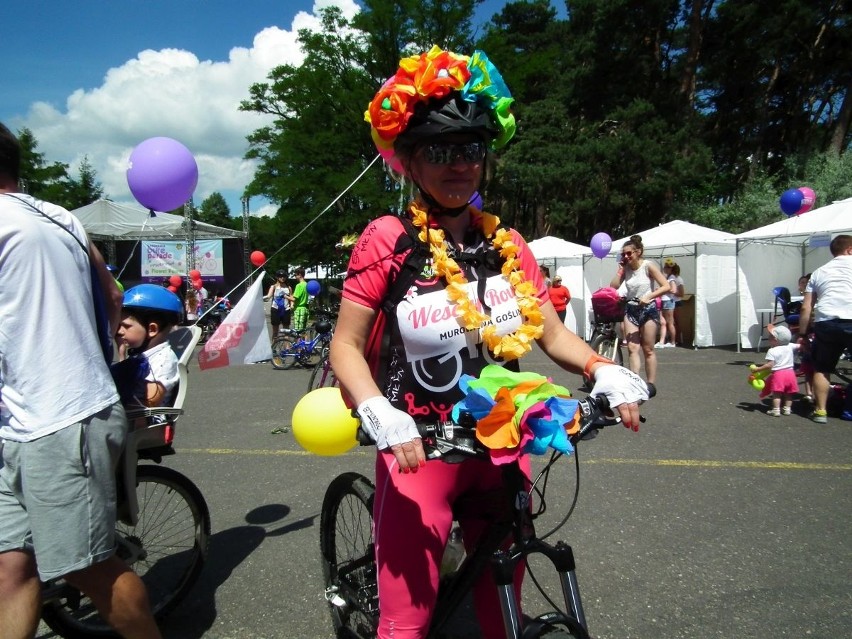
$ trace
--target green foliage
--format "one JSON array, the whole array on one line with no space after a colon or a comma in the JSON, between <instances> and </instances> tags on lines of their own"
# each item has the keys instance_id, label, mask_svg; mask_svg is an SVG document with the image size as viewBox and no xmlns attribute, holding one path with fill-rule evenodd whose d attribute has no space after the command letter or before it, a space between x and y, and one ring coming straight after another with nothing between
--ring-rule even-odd
<instances>
[{"instance_id":1,"label":"green foliage","mask_svg":"<svg viewBox=\"0 0 852 639\"><path fill-rule=\"evenodd\" d=\"M201 204L196 216L199 221L217 226L235 229L241 227L242 223L240 220L236 220L241 226L237 227L233 225L235 220L231 218L229 206L220 192L212 192Z\"/></svg>"},{"instance_id":2,"label":"green foliage","mask_svg":"<svg viewBox=\"0 0 852 639\"><path fill-rule=\"evenodd\" d=\"M98 181L96 172L91 165L87 156L83 158L78 171L79 179L73 179L68 172L68 165L58 162L48 163L43 154L38 151L38 143L31 130L23 127L17 135L21 148L21 161L20 182L23 190L33 196L56 204L70 210L89 204L103 197L104 193L102 186Z\"/></svg>"}]
</instances>

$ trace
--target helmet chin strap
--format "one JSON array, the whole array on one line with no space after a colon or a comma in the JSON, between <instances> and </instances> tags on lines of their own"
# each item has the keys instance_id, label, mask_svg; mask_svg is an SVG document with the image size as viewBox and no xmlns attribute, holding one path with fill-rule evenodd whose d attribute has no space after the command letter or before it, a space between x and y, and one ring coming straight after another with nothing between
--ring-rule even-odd
<instances>
[{"instance_id":1,"label":"helmet chin strap","mask_svg":"<svg viewBox=\"0 0 852 639\"><path fill-rule=\"evenodd\" d=\"M466 211L468 207L476 197L477 192L481 191L483 185L485 181L483 176L480 180L480 188L472 194L466 203L458 207L453 207L449 208L442 205L428 192L415 182L421 197L428 206L431 214L435 216L444 216L453 218L457 217Z\"/></svg>"}]
</instances>

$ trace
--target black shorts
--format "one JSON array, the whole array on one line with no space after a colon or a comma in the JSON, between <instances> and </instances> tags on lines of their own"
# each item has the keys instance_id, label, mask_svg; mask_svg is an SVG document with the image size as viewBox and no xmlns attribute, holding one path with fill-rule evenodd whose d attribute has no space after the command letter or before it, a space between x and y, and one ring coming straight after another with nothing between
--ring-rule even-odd
<instances>
[{"instance_id":1,"label":"black shorts","mask_svg":"<svg viewBox=\"0 0 852 639\"><path fill-rule=\"evenodd\" d=\"M271 312L270 317L271 323L273 327L277 327L282 324L286 326L290 326L290 319L291 311L288 309L281 311L274 309Z\"/></svg>"},{"instance_id":2,"label":"black shorts","mask_svg":"<svg viewBox=\"0 0 852 639\"><path fill-rule=\"evenodd\" d=\"M814 370L826 374L831 373L836 367L840 356L846 348L852 348L852 320L844 319L834 319L814 322L814 341L811 354Z\"/></svg>"}]
</instances>

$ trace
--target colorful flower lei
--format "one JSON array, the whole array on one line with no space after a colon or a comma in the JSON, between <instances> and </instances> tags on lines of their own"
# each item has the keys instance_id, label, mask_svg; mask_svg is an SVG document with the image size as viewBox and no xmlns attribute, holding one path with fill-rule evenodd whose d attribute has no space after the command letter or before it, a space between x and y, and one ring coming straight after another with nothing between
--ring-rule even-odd
<instances>
[{"instance_id":1,"label":"colorful flower lei","mask_svg":"<svg viewBox=\"0 0 852 639\"><path fill-rule=\"evenodd\" d=\"M504 261L500 272L513 288L522 319L522 325L515 331L502 337L498 335L494 323L481 329L482 340L493 354L506 360L518 359L530 351L532 342L543 334L543 316L538 304L536 286L525 278L518 255L519 248L512 240L511 232L504 228L498 229L499 217L469 207L473 226L481 228L485 236L499 252ZM413 223L419 230L419 239L429 244L432 258L432 268L436 276L445 278L448 301L456 305L456 314L465 330L480 329L491 318L479 310L468 294L468 282L458 264L447 252L444 230L429 225L427 211L416 202L409 206Z\"/></svg>"},{"instance_id":2,"label":"colorful flower lei","mask_svg":"<svg viewBox=\"0 0 852 639\"><path fill-rule=\"evenodd\" d=\"M514 116L509 111L513 98L499 72L482 51L477 50L469 57L443 50L436 45L431 50L418 56L403 58L395 75L386 81L374 97L365 113L365 121L371 124L371 135L379 151L392 152L396 137L406 129L418 103L441 98L454 91L460 92L463 99L469 102L476 102L491 112L499 132L490 145L495 150L505 145L514 134L516 127Z\"/></svg>"},{"instance_id":3,"label":"colorful flower lei","mask_svg":"<svg viewBox=\"0 0 852 639\"><path fill-rule=\"evenodd\" d=\"M538 374L510 371L500 366L488 365L481 372L479 378L463 375L458 385L466 396L454 406L452 416L457 422L462 411L468 411L476 420L476 438L491 451L491 461L496 464L508 463L523 453L544 454L549 447L565 454L572 452L573 448L568 437L579 430L578 404L567 389Z\"/></svg>"}]
</instances>

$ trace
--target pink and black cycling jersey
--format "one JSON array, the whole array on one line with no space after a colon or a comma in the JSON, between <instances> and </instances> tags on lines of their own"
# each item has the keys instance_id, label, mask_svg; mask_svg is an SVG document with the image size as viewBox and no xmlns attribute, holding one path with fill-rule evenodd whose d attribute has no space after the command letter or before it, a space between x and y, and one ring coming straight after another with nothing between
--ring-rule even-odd
<instances>
[{"instance_id":1,"label":"pink and black cycling jersey","mask_svg":"<svg viewBox=\"0 0 852 639\"><path fill-rule=\"evenodd\" d=\"M453 405L462 395L457 385L462 374L477 376L485 365L495 362L517 371L517 361L507 363L495 358L481 342L480 329L466 330L455 316L455 306L447 300L445 279L435 277L431 269L431 262L428 258L425 266L387 320L386 332L389 339L381 377L377 382L383 393L395 407L408 413L417 421L448 420ZM399 251L400 242L410 242L401 221L393 216L384 216L371 223L363 233L353 251L343 293L343 298L381 312L393 280L404 262L409 249ZM499 336L511 333L521 325L522 319L513 289L501 273L502 259L480 232L467 233L464 251L450 253L463 271L468 282L468 296L479 301L482 309L496 326ZM510 229L512 240L520 249L518 254L522 270L533 275L540 305L549 298L532 252L518 233ZM372 339L366 355L369 362L375 362L380 343Z\"/></svg>"}]
</instances>

